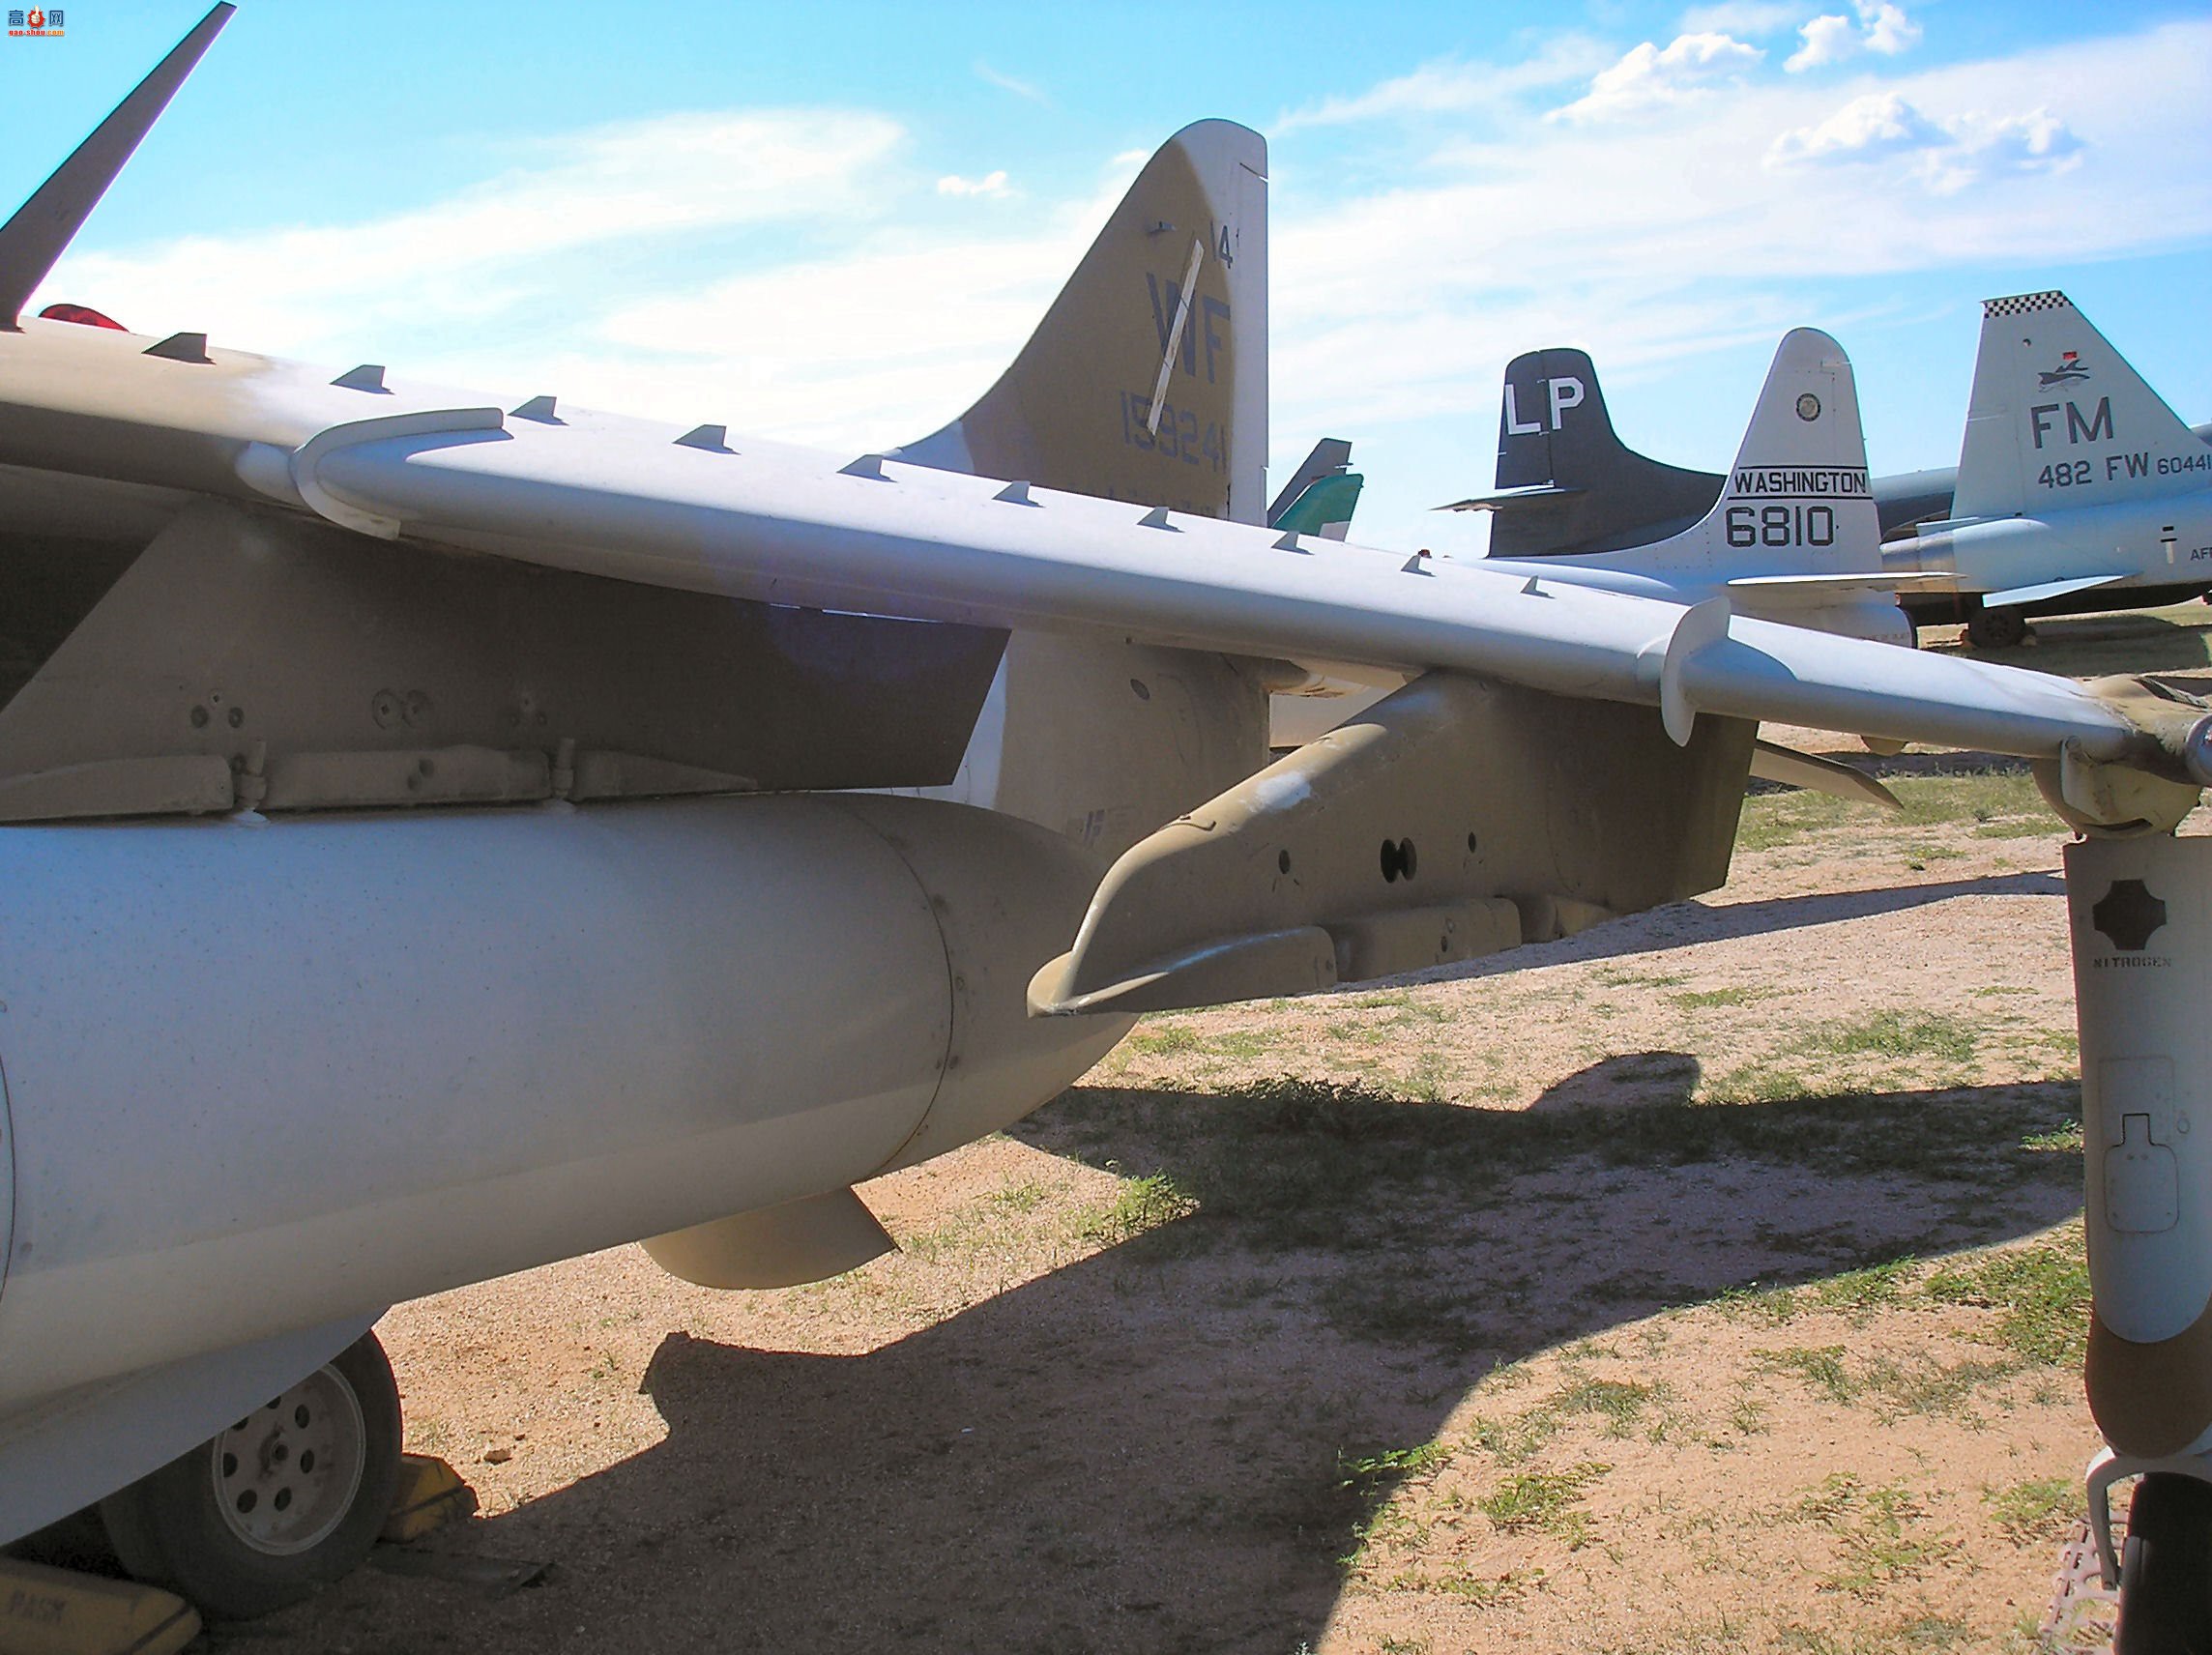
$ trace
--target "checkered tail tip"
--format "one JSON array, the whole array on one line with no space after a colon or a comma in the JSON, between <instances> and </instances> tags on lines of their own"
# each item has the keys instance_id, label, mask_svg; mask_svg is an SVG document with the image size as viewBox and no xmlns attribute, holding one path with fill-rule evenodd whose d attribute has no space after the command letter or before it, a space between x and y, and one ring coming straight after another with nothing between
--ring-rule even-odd
<instances>
[{"instance_id":1,"label":"checkered tail tip","mask_svg":"<svg viewBox=\"0 0 2212 1655\"><path fill-rule=\"evenodd\" d=\"M2053 290L2019 296L1984 301L1984 320L2017 316L2047 310L2072 308L2071 303L2062 292Z\"/></svg>"}]
</instances>

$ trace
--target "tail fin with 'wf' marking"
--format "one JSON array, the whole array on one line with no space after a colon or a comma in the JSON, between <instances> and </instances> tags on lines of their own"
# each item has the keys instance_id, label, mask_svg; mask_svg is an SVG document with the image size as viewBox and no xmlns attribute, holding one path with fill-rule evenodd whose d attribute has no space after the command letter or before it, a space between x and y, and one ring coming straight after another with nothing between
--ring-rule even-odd
<instances>
[{"instance_id":1,"label":"tail fin with 'wf' marking","mask_svg":"<svg viewBox=\"0 0 2212 1655\"><path fill-rule=\"evenodd\" d=\"M1960 519L2036 514L2051 509L2201 489L2212 479L2212 452L2061 292L2052 291L1987 301L1952 514Z\"/></svg>"},{"instance_id":2,"label":"tail fin with 'wf' marking","mask_svg":"<svg viewBox=\"0 0 2212 1655\"><path fill-rule=\"evenodd\" d=\"M896 453L909 462L1253 523L1265 522L1267 388L1266 146L1259 134L1225 121L1205 121L1181 130L1149 160L1022 351L991 389L957 421Z\"/></svg>"}]
</instances>

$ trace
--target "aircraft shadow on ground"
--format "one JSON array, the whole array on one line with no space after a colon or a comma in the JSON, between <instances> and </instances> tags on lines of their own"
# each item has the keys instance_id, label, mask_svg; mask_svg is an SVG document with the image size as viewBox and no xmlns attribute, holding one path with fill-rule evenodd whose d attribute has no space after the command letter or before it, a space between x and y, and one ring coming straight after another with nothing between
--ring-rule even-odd
<instances>
[{"instance_id":1,"label":"aircraft shadow on ground","mask_svg":"<svg viewBox=\"0 0 2212 1655\"><path fill-rule=\"evenodd\" d=\"M1692 1103L1698 1062L1678 1052L1619 1057L1564 1079L1532 1111L1481 1111L1289 1081L1224 1095L1079 1087L1014 1130L1031 1147L1158 1180L1135 1188L1167 1204L1129 1224L1194 1209L862 1356L739 1350L676 1331L658 1347L641 1384L669 1426L665 1442L513 1511L440 1536L440 1547L556 1562L548 1587L493 1601L456 1585L364 1574L241 1640L239 1648L739 1649L1254 1650L1282 1655L1322 1639L1357 1525L1392 1494L1388 1481L1347 1480L1346 1460L1426 1442L1496 1365L1753 1282L1767 1286L2034 1232L2079 1207L2079 1159L2023 1146L2067 1117L2071 1089L2046 1086L1810 1099L1729 1108Z\"/></svg>"},{"instance_id":2,"label":"aircraft shadow on ground","mask_svg":"<svg viewBox=\"0 0 2212 1655\"><path fill-rule=\"evenodd\" d=\"M1402 982L1435 982L1480 979L1548 966L1602 960L1677 948L1694 944L1769 935L1805 927L1885 915L1962 897L2063 896L2064 881L2053 873L2032 871L1848 891L1826 891L1736 904L1712 904L1692 900L1611 921L1558 942L1533 944L1392 980ZM1369 992L1377 985L1363 982L1340 992Z\"/></svg>"}]
</instances>

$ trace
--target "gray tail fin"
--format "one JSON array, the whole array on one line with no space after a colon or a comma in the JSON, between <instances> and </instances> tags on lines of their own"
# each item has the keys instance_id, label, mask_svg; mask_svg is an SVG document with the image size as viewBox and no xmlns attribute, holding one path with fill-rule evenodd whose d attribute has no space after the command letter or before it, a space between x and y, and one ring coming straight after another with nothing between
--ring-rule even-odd
<instances>
[{"instance_id":1,"label":"gray tail fin","mask_svg":"<svg viewBox=\"0 0 2212 1655\"><path fill-rule=\"evenodd\" d=\"M1834 338L1815 329L1794 329L1782 339L1732 468L1705 516L1689 531L1608 561L1609 566L1704 580L1781 574L1855 574L1880 569L1878 515L1871 492L1854 376L1848 358Z\"/></svg>"},{"instance_id":2,"label":"gray tail fin","mask_svg":"<svg viewBox=\"0 0 2212 1655\"><path fill-rule=\"evenodd\" d=\"M1205 121L1181 130L1149 160L1022 351L990 391L954 422L896 452L915 463L1255 523L1265 521L1267 372L1266 145L1259 134L1226 121Z\"/></svg>"},{"instance_id":3,"label":"gray tail fin","mask_svg":"<svg viewBox=\"0 0 2212 1655\"><path fill-rule=\"evenodd\" d=\"M2061 292L2046 292L1987 301L1953 508L1956 518L2000 516L2203 488L2212 478L2205 446Z\"/></svg>"},{"instance_id":4,"label":"gray tail fin","mask_svg":"<svg viewBox=\"0 0 2212 1655\"><path fill-rule=\"evenodd\" d=\"M235 9L230 3L218 3L199 22L64 161L0 229L0 330L15 331L26 304Z\"/></svg>"},{"instance_id":5,"label":"gray tail fin","mask_svg":"<svg viewBox=\"0 0 2212 1655\"><path fill-rule=\"evenodd\" d=\"M1665 538L1698 522L1719 495L1722 477L1659 463L1625 447L1615 432L1593 363L1581 350L1555 348L1522 354L1507 366L1501 403L1496 487L1499 492L1548 487L1557 493L1523 496L1527 504L1501 508L1492 530L1492 556L1520 557L1605 551Z\"/></svg>"}]
</instances>

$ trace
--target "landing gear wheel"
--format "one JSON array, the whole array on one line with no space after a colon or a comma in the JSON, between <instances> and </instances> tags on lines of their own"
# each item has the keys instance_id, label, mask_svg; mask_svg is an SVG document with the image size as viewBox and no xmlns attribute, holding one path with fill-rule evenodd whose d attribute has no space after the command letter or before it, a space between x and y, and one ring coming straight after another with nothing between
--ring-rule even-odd
<instances>
[{"instance_id":1,"label":"landing gear wheel","mask_svg":"<svg viewBox=\"0 0 2212 1655\"><path fill-rule=\"evenodd\" d=\"M2028 623L2018 609L2000 607L1994 609L1978 609L1965 620L1965 638L1970 645L1983 649L2013 648L2024 642L2028 632Z\"/></svg>"},{"instance_id":2,"label":"landing gear wheel","mask_svg":"<svg viewBox=\"0 0 2212 1655\"><path fill-rule=\"evenodd\" d=\"M372 1333L218 1436L100 1503L100 1514L119 1561L133 1577L176 1590L212 1619L246 1619L283 1608L346 1574L364 1559L392 1506L399 1468L401 1427L396 1386L383 1349Z\"/></svg>"},{"instance_id":3,"label":"landing gear wheel","mask_svg":"<svg viewBox=\"0 0 2212 1655\"><path fill-rule=\"evenodd\" d=\"M2122 1564L2118 1627L2112 1647L2115 1655L2212 1655L2212 1484L2179 1473L2149 1473L2141 1479L2132 1499Z\"/></svg>"}]
</instances>

